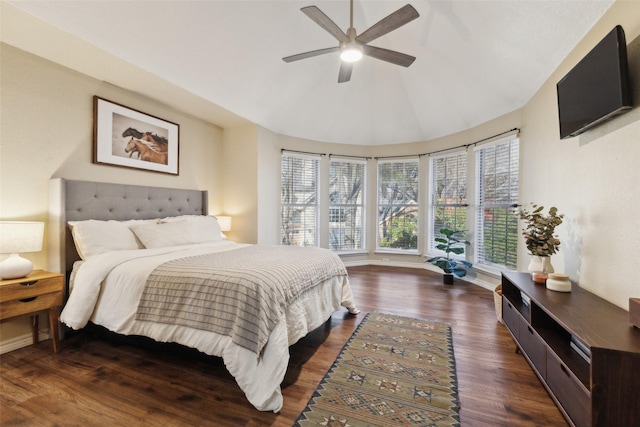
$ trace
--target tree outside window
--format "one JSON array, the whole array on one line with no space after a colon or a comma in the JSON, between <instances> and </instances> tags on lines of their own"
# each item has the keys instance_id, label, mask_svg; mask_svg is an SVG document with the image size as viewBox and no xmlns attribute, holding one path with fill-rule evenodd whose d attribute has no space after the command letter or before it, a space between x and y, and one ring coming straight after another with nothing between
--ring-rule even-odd
<instances>
[{"instance_id":1,"label":"tree outside window","mask_svg":"<svg viewBox=\"0 0 640 427\"><path fill-rule=\"evenodd\" d=\"M364 235L364 222L365 204L364 189L366 165L365 161L360 161L337 159L332 159L330 163L330 180L329 197L330 201L329 214L329 244L331 249L339 251L364 250L365 246Z\"/></svg>"},{"instance_id":2,"label":"tree outside window","mask_svg":"<svg viewBox=\"0 0 640 427\"><path fill-rule=\"evenodd\" d=\"M417 244L419 209L418 199L419 189L419 161L415 160L393 161L379 161L378 166L378 221L377 246L380 248L414 252L417 251Z\"/></svg>"}]
</instances>

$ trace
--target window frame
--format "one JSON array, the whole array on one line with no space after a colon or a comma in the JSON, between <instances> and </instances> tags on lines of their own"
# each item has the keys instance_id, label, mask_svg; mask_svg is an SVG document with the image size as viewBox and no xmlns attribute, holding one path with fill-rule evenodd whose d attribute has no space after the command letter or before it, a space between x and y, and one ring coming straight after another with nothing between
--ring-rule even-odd
<instances>
[{"instance_id":1,"label":"window frame","mask_svg":"<svg viewBox=\"0 0 640 427\"><path fill-rule=\"evenodd\" d=\"M448 226L454 230L461 230L466 232L470 229L468 215L469 211L468 194L467 189L469 180L467 176L468 168L468 153L466 149L453 151L443 154L430 156L429 161L429 199L427 229L427 253L434 255L443 255L444 252L436 248L437 242L435 242L435 237L443 237L436 227L436 221L438 208L453 208L456 212L453 217L463 216L462 227L454 219L454 225L448 225L446 220L441 226ZM455 180L460 180L460 171L463 172L465 203L437 203L438 168L436 166L436 162L443 159L456 158L457 167ZM451 256L455 258L464 259L466 256L458 256L452 253ZM456 213L460 207L464 209L462 215ZM464 159L463 164L460 166L460 159Z\"/></svg>"},{"instance_id":2,"label":"window frame","mask_svg":"<svg viewBox=\"0 0 640 427\"><path fill-rule=\"evenodd\" d=\"M376 170L376 216L375 237L376 252L382 253L386 252L390 253L409 254L419 254L419 247L418 240L420 233L421 219L420 217L422 209L420 202L420 188L421 182L420 165L419 156L412 156L407 158L397 159L378 159ZM381 241L381 230L380 232L381 223L380 216L381 206L403 206L407 208L413 204L409 203L398 204L390 203L381 203L381 166L389 164L396 164L398 163L415 163L415 170L416 172L414 194L415 192L415 202L413 206L415 221L415 231L411 237L412 241L415 236L415 248L411 248L407 249L383 246L380 245Z\"/></svg>"},{"instance_id":3,"label":"window frame","mask_svg":"<svg viewBox=\"0 0 640 427\"><path fill-rule=\"evenodd\" d=\"M367 240L366 238L367 230L366 216L367 202L366 192L367 180L367 161L359 159L348 159L338 156L329 158L329 180L328 225L327 223L329 238L328 243L329 249L339 253L344 253L365 252ZM360 203L334 203L332 196L332 188L334 176L332 166L339 163L346 164L362 165L362 174L360 177ZM346 222L349 217L349 209L359 209L359 219L360 225L359 229L360 239L360 246L352 248L334 248L332 244L332 223L332 219L337 211L339 218L346 220L337 222Z\"/></svg>"},{"instance_id":4,"label":"window frame","mask_svg":"<svg viewBox=\"0 0 640 427\"><path fill-rule=\"evenodd\" d=\"M517 269L519 231L517 217L514 210L518 207L520 175L520 147L518 135L514 134L475 148L476 204L474 243L475 247L474 254L474 264L484 269L497 272L506 271L513 271ZM487 202L485 179L487 164L486 155L490 149L494 151L508 146L509 154L506 161L501 165L504 174L505 167L508 175L507 201ZM500 209L499 213L505 218L504 231L507 235L505 242L504 264L487 260L485 248L485 229L487 213L485 209ZM497 182L497 167L493 182ZM496 246L492 245L491 249L495 251ZM504 194L505 187L501 190ZM496 233L491 233L492 238ZM495 188L497 193L497 184Z\"/></svg>"},{"instance_id":5,"label":"window frame","mask_svg":"<svg viewBox=\"0 0 640 427\"><path fill-rule=\"evenodd\" d=\"M281 156L280 173L281 180L280 185L281 196L280 200L280 245L320 247L319 237L320 211L320 155L300 154L283 151ZM312 202L310 203L289 202L285 201L285 179L284 163L287 158L303 161L311 161L313 166L309 172L306 167L302 169L304 174L311 173L311 180L304 180L306 185L311 185L314 191L308 194L313 194L311 198ZM289 239L289 243L285 242L286 228L286 224L290 222L285 219L285 211L288 209L297 209L301 210L301 215L306 215L306 208L313 208L313 221L304 220L301 227L303 235L301 243L293 243L297 240L294 236L300 232L290 231L291 235ZM313 238L313 244L306 244L307 240L307 233L309 224L313 226L312 236ZM292 178L287 189L288 194L293 194L295 191L292 187L301 182Z\"/></svg>"}]
</instances>

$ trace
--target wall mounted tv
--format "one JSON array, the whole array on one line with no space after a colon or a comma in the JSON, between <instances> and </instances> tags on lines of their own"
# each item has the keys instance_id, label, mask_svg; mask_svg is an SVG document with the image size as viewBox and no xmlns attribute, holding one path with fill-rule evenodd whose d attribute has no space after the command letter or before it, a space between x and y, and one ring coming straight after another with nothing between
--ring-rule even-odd
<instances>
[{"instance_id":1,"label":"wall mounted tv","mask_svg":"<svg viewBox=\"0 0 640 427\"><path fill-rule=\"evenodd\" d=\"M557 92L560 128L560 138L564 139L578 135L607 119L613 116L625 112L633 107L627 60L627 50L624 31L622 27L618 25L608 34L563 78L557 84Z\"/></svg>"}]
</instances>

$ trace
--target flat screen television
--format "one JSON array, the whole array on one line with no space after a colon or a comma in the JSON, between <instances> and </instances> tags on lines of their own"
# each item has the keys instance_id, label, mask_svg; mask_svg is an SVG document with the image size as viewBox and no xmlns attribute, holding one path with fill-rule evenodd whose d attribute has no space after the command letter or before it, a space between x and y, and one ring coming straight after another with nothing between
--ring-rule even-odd
<instances>
[{"instance_id":1,"label":"flat screen television","mask_svg":"<svg viewBox=\"0 0 640 427\"><path fill-rule=\"evenodd\" d=\"M633 105L629 77L627 58L627 50L624 31L622 27L618 25L608 34L564 77L557 84L557 92L560 128L560 138L564 139L578 135L607 119L631 109Z\"/></svg>"}]
</instances>

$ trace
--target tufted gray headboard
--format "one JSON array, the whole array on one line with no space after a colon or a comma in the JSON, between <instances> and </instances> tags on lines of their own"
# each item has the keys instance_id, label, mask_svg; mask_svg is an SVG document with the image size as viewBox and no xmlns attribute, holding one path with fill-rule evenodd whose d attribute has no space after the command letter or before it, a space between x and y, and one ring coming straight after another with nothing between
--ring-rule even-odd
<instances>
[{"instance_id":1,"label":"tufted gray headboard","mask_svg":"<svg viewBox=\"0 0 640 427\"><path fill-rule=\"evenodd\" d=\"M182 215L208 215L208 191L201 191L95 182L66 180L60 177L50 180L49 238L48 247L50 271L65 273L70 271L74 262L80 259L76 251L67 222L90 219L107 220L150 219Z\"/></svg>"}]
</instances>

